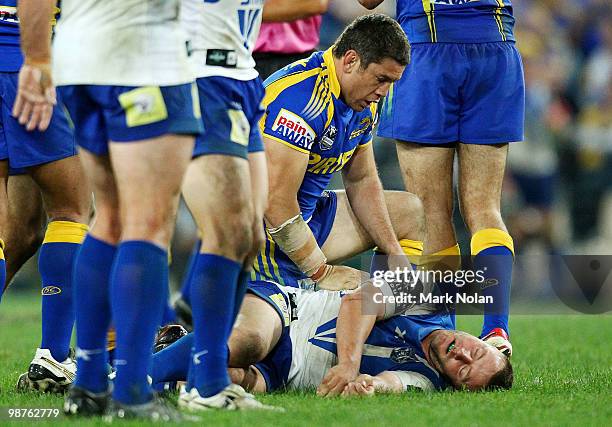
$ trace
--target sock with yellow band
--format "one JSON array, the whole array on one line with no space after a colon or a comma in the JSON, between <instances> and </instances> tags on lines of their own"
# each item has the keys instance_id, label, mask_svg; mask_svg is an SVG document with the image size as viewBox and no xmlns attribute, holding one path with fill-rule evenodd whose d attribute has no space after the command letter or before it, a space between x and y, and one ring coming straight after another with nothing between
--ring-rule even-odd
<instances>
[{"instance_id":1,"label":"sock with yellow band","mask_svg":"<svg viewBox=\"0 0 612 427\"><path fill-rule=\"evenodd\" d=\"M75 314L73 302L72 275L75 256L83 241L88 230L88 225L67 221L53 221L48 224L44 240L40 250L38 264L39 270L42 280L42 337L40 347L48 349L56 360L61 361L67 359Z\"/></svg>"},{"instance_id":2,"label":"sock with yellow band","mask_svg":"<svg viewBox=\"0 0 612 427\"><path fill-rule=\"evenodd\" d=\"M409 239L402 239L398 241L403 250L404 254L406 254L410 261L413 265L418 264L419 258L422 254L423 248L423 242ZM385 271L389 270L388 261L388 256L376 247L373 250L373 254L370 267L370 273L373 277L376 271Z\"/></svg>"},{"instance_id":3,"label":"sock with yellow band","mask_svg":"<svg viewBox=\"0 0 612 427\"><path fill-rule=\"evenodd\" d=\"M489 296L493 297L493 303L484 305L484 321L481 336L488 334L493 328L501 328L509 334L508 320L514 250L513 241L510 235L505 231L498 229L491 228L481 230L473 235L471 241L471 252L473 259L473 267L475 271L483 271L485 279L481 291L482 296Z\"/></svg>"},{"instance_id":4,"label":"sock with yellow band","mask_svg":"<svg viewBox=\"0 0 612 427\"><path fill-rule=\"evenodd\" d=\"M4 242L1 238L0 241L0 301L6 286L6 264L5 260L4 251L5 246Z\"/></svg>"}]
</instances>

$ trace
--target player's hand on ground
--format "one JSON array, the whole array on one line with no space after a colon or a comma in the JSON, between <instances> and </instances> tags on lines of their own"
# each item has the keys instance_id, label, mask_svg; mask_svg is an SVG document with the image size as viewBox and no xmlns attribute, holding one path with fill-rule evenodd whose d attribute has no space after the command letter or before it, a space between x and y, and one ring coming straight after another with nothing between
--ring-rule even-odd
<instances>
[{"instance_id":1,"label":"player's hand on ground","mask_svg":"<svg viewBox=\"0 0 612 427\"><path fill-rule=\"evenodd\" d=\"M46 130L50 123L53 112L53 107L56 103L56 93L52 81L50 64L46 63L34 64L29 64L25 63L20 69L18 83L18 91L12 113L14 117L18 119L19 123L25 126L28 131L36 129L42 131Z\"/></svg>"},{"instance_id":2,"label":"player's hand on ground","mask_svg":"<svg viewBox=\"0 0 612 427\"><path fill-rule=\"evenodd\" d=\"M317 394L320 396L327 397L337 396L343 393L346 386L358 376L358 366L356 369L352 364L341 363L335 366L334 366L328 370L317 390Z\"/></svg>"},{"instance_id":3,"label":"player's hand on ground","mask_svg":"<svg viewBox=\"0 0 612 427\"><path fill-rule=\"evenodd\" d=\"M322 289L332 291L346 290L355 289L369 279L368 273L347 266L337 265L327 265L326 270L322 277L316 281L317 289Z\"/></svg>"},{"instance_id":4,"label":"player's hand on ground","mask_svg":"<svg viewBox=\"0 0 612 427\"><path fill-rule=\"evenodd\" d=\"M373 377L367 374L360 374L355 380L348 383L342 393L342 396L372 396L375 394L375 390L374 381Z\"/></svg>"}]
</instances>

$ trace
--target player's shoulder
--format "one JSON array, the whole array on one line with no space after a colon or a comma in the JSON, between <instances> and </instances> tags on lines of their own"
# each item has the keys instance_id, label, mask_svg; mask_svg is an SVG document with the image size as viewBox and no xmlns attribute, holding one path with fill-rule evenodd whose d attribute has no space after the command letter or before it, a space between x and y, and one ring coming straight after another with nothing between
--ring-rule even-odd
<instances>
[{"instance_id":1,"label":"player's shoulder","mask_svg":"<svg viewBox=\"0 0 612 427\"><path fill-rule=\"evenodd\" d=\"M265 105L281 102L295 110L300 107L299 111L305 107L312 95L325 68L322 58L321 52L316 52L309 57L299 61L294 62L279 70L267 78L264 82L266 93L264 100Z\"/></svg>"}]
</instances>

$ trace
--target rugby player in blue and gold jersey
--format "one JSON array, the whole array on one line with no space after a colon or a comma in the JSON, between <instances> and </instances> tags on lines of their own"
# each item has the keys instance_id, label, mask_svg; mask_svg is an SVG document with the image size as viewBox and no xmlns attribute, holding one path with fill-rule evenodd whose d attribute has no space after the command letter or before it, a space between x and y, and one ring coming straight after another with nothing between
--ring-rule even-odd
<instances>
[{"instance_id":1,"label":"rugby player in blue and gold jersey","mask_svg":"<svg viewBox=\"0 0 612 427\"><path fill-rule=\"evenodd\" d=\"M24 116L12 117L12 110L17 97L18 86L35 83L43 77L33 69L30 57L25 62L19 44L29 42L20 38L18 9L16 0L2 0L0 4L0 44L2 51L0 58L0 181L0 296L5 289L4 270L4 244L1 239L6 239L9 262L12 266L6 285L19 267L28 257L25 253L33 254L36 248L31 248L25 236L35 234L40 225L40 215L42 210L41 193L49 221L38 261L38 265L42 280L42 339L27 372L20 376L17 386L19 390L65 391L74 379L76 367L74 359L70 352L70 342L74 321L74 309L71 272L75 257L88 229L90 195L76 151L75 141L66 116L61 108L49 106L42 126L37 127ZM60 10L54 7L51 14L43 17L49 37L55 14ZM19 14L23 6L20 2Z\"/></svg>"},{"instance_id":2,"label":"rugby player in blue and gold jersey","mask_svg":"<svg viewBox=\"0 0 612 427\"><path fill-rule=\"evenodd\" d=\"M401 79L391 90L381 110L381 122L377 135L395 139L402 173L407 189L420 197L424 205L427 227L424 254L441 258L454 269L460 267L460 252L452 220L454 199L453 186L453 168L455 152L458 156L459 174L458 189L461 213L471 235L471 251L474 269L486 272L484 295L493 297L493 303L485 305L481 336L509 356L513 352L508 337L508 317L514 246L500 213L500 201L508 144L523 140L524 104L524 82L521 58L515 46L513 9L511 0L397 0L397 18L412 44L412 61ZM370 10L385 0L358 0Z\"/></svg>"}]
</instances>

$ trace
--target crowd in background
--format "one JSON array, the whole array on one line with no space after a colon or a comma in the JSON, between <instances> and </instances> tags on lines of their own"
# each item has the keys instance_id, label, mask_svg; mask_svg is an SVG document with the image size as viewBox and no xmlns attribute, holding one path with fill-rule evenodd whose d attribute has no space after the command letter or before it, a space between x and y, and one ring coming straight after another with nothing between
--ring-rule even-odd
<instances>
[{"instance_id":1,"label":"crowd in background","mask_svg":"<svg viewBox=\"0 0 612 427\"><path fill-rule=\"evenodd\" d=\"M515 33L524 62L526 93L525 142L511 145L503 199L503 212L519 255L534 249L540 253L612 254L612 3L608 0L514 0L514 11L516 19ZM354 0L331 0L321 28L321 49L331 45L345 25L358 15L368 12ZM173 253L173 283L178 282L195 238L195 230L190 217L183 209L179 215ZM403 189L393 142L388 140L375 143L378 166L386 189ZM386 0L376 11L394 15L395 0ZM458 234L463 236L462 248L469 253L466 236L460 217L456 217ZM30 268L26 270L18 282L37 282Z\"/></svg>"}]
</instances>

